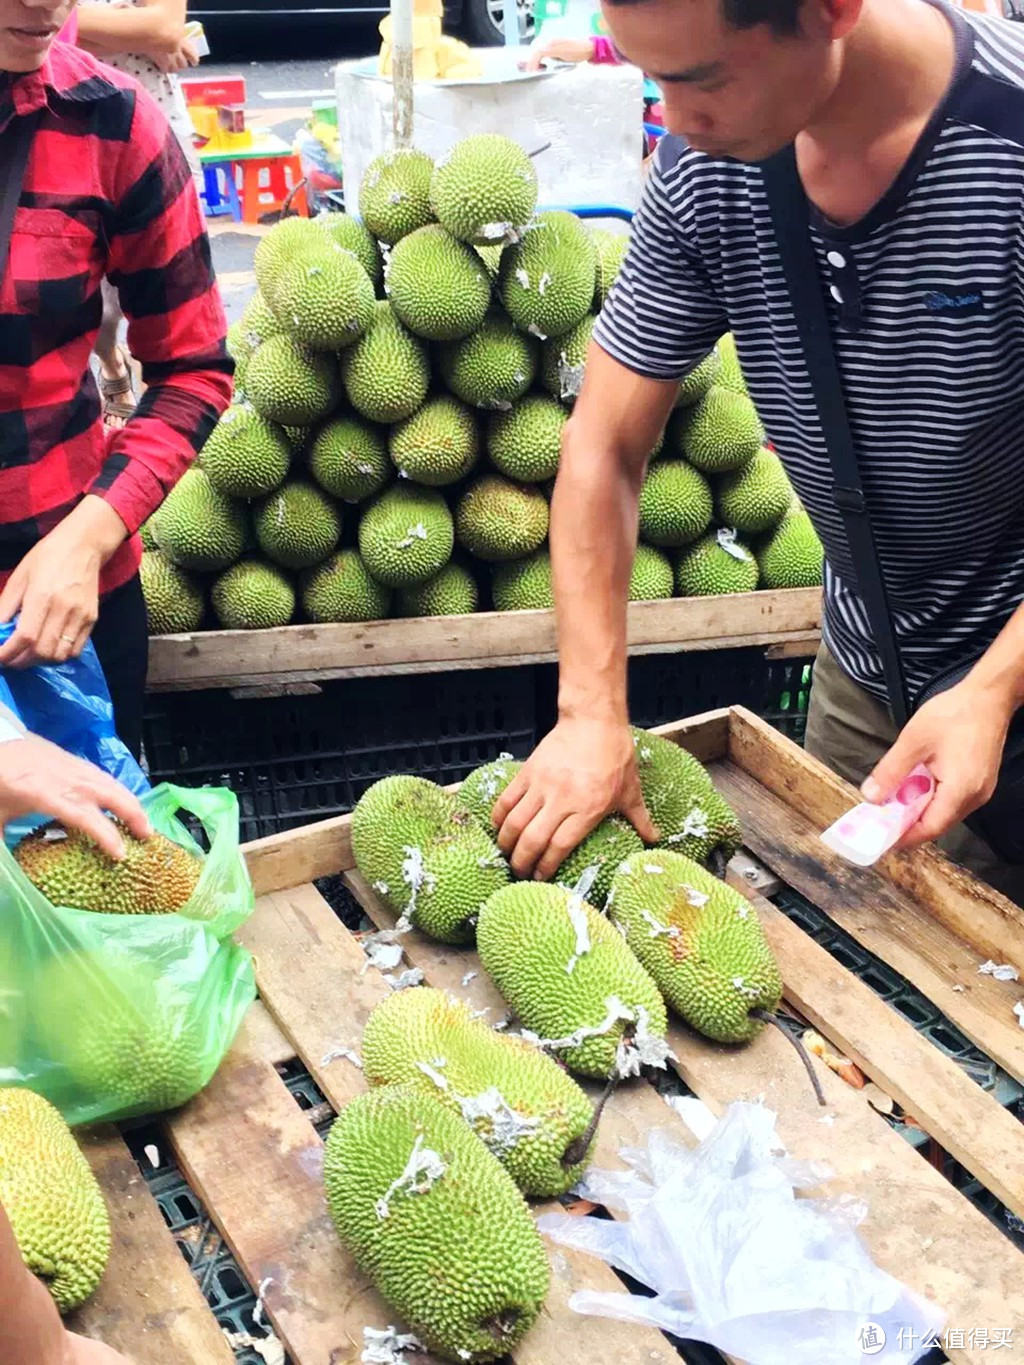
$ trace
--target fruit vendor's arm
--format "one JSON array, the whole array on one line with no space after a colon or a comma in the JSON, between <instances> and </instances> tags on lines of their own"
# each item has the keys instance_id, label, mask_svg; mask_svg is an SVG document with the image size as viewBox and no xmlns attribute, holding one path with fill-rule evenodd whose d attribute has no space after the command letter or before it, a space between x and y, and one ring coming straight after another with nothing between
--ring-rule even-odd
<instances>
[{"instance_id":1,"label":"fruit vendor's arm","mask_svg":"<svg viewBox=\"0 0 1024 1365\"><path fill-rule=\"evenodd\" d=\"M99 57L128 53L142 55L157 59L180 48L184 38L188 0L151 0L143 5L111 5L99 3L81 3L78 10L79 44Z\"/></svg>"}]
</instances>

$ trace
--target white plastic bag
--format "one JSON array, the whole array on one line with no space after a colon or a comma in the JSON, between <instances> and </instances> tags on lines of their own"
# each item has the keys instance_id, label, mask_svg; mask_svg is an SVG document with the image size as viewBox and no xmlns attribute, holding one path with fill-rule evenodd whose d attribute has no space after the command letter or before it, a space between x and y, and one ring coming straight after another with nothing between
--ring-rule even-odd
<instances>
[{"instance_id":1,"label":"white plastic bag","mask_svg":"<svg viewBox=\"0 0 1024 1365\"><path fill-rule=\"evenodd\" d=\"M662 1130L651 1131L646 1150L622 1150L629 1171L589 1171L579 1189L583 1196L629 1217L628 1223L548 1213L537 1225L556 1242L592 1253L655 1291L656 1297L588 1291L574 1293L569 1306L580 1312L652 1325L685 1339L701 1341L752 1365L860 1365L869 1356L880 1362L917 1361L945 1321L941 1310L874 1265L854 1228L867 1212L862 1205L797 1198L797 1190L817 1187L826 1173L822 1167L786 1159L775 1133L775 1113L759 1104L734 1103L698 1147L691 1150Z\"/></svg>"}]
</instances>

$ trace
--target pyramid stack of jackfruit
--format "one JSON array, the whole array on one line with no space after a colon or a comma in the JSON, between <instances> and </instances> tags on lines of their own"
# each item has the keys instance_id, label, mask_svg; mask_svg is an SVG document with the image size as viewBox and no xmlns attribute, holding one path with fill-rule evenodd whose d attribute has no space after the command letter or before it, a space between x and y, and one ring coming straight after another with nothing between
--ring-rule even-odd
<instances>
[{"instance_id":1,"label":"pyramid stack of jackfruit","mask_svg":"<svg viewBox=\"0 0 1024 1365\"><path fill-rule=\"evenodd\" d=\"M536 170L521 146L498 134L481 134L461 141L437 163L415 149L384 154L368 166L359 191L360 220L344 214L284 220L261 241L254 264L259 289L228 338L236 363L236 397L191 469L144 529L142 576L152 634L281 626L295 620L338 622L550 607L553 601L548 543L549 507L564 427L582 382L592 327L622 264L626 238L589 226L567 211L538 211ZM727 336L680 384L678 404L651 458L640 501L640 539L629 589L632 600L812 585L821 582L822 550L746 393L731 337ZM440 23L435 13L420 12L417 33L430 35Z\"/></svg>"}]
</instances>

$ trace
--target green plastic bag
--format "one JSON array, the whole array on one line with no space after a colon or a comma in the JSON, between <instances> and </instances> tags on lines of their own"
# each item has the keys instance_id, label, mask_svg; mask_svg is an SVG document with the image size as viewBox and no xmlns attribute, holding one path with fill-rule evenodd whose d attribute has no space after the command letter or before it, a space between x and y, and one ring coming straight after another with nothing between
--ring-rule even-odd
<instances>
[{"instance_id":1,"label":"green plastic bag","mask_svg":"<svg viewBox=\"0 0 1024 1365\"><path fill-rule=\"evenodd\" d=\"M193 898L176 914L134 916L96 913L54 906L28 881L5 846L0 845L0 1085L23 1085L47 1097L72 1125L131 1117L178 1107L207 1085L222 1061L256 992L251 955L229 937L255 908L253 890L239 846L237 799L230 790L162 785L141 798L154 829L198 853L202 851L177 816L180 810L195 815L203 827L210 848Z\"/></svg>"}]
</instances>

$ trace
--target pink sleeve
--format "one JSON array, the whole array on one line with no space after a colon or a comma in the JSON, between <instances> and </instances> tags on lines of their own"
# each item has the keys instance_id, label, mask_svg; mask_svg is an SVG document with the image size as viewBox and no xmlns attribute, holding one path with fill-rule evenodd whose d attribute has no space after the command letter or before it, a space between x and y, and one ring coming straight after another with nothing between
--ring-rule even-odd
<instances>
[{"instance_id":1,"label":"pink sleeve","mask_svg":"<svg viewBox=\"0 0 1024 1365\"><path fill-rule=\"evenodd\" d=\"M610 39L602 35L595 35L592 40L594 49L592 60L594 64L622 64L622 59Z\"/></svg>"},{"instance_id":2,"label":"pink sleeve","mask_svg":"<svg viewBox=\"0 0 1024 1365\"><path fill-rule=\"evenodd\" d=\"M78 31L78 16L77 11L73 11L63 27L59 32L57 36L57 41L61 41L73 45L77 45Z\"/></svg>"}]
</instances>

